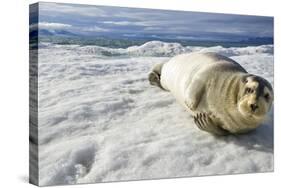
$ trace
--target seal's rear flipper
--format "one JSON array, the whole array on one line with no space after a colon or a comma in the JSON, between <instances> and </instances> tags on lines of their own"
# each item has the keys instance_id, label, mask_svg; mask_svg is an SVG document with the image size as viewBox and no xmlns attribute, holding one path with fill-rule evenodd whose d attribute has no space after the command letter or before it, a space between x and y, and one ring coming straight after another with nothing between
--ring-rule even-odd
<instances>
[{"instance_id":1,"label":"seal's rear flipper","mask_svg":"<svg viewBox=\"0 0 281 188\"><path fill-rule=\"evenodd\" d=\"M213 134L222 136L224 135L228 135L229 133L229 132L223 129L216 124L207 113L198 113L193 117L194 119L194 121L198 128L204 131L206 131Z\"/></svg>"},{"instance_id":2,"label":"seal's rear flipper","mask_svg":"<svg viewBox=\"0 0 281 188\"><path fill-rule=\"evenodd\" d=\"M159 63L161 64L156 64L158 65L154 66L152 72L149 73L148 78L149 81L151 85L154 85L159 87L164 90L165 90L161 85L161 74L162 66L165 64L163 63Z\"/></svg>"},{"instance_id":3,"label":"seal's rear flipper","mask_svg":"<svg viewBox=\"0 0 281 188\"><path fill-rule=\"evenodd\" d=\"M148 78L151 85L154 85L159 86L160 82L160 75L155 72L151 72L151 74L150 72Z\"/></svg>"}]
</instances>

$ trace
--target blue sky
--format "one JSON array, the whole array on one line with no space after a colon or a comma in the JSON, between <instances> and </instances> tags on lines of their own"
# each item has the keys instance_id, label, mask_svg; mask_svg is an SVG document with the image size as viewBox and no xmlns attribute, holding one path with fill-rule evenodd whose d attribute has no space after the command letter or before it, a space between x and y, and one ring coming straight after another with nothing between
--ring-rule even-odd
<instances>
[{"instance_id":1,"label":"blue sky","mask_svg":"<svg viewBox=\"0 0 281 188\"><path fill-rule=\"evenodd\" d=\"M39 8L40 11L39 24L40 29L55 30L64 30L85 35L93 35L96 33L102 33L106 35L113 33L125 36L144 35L175 35L179 38L202 38L206 39L210 38L253 37L273 37L273 17L233 15L227 14L201 13L197 12L177 11L131 8L125 8L105 6L80 5L70 4L44 3L40 3Z\"/></svg>"}]
</instances>

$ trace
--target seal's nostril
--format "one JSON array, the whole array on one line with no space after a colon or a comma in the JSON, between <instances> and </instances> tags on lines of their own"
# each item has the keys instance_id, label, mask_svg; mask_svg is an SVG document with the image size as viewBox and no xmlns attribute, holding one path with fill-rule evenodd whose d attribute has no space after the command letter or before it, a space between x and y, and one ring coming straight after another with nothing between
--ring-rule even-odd
<instances>
[{"instance_id":1,"label":"seal's nostril","mask_svg":"<svg viewBox=\"0 0 281 188\"><path fill-rule=\"evenodd\" d=\"M253 112L257 110L256 109L259 107L255 104L251 104L250 106Z\"/></svg>"}]
</instances>

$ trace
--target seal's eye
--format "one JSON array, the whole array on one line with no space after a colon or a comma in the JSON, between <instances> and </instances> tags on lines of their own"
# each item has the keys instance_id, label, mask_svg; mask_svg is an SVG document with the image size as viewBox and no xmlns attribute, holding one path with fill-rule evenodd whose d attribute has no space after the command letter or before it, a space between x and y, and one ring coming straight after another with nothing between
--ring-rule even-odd
<instances>
[{"instance_id":1,"label":"seal's eye","mask_svg":"<svg viewBox=\"0 0 281 188\"><path fill-rule=\"evenodd\" d=\"M254 90L250 88L246 88L245 92L248 93L253 93L254 91Z\"/></svg>"},{"instance_id":2,"label":"seal's eye","mask_svg":"<svg viewBox=\"0 0 281 188\"><path fill-rule=\"evenodd\" d=\"M270 97L268 93L264 95L264 98L267 100L265 101L269 101Z\"/></svg>"}]
</instances>

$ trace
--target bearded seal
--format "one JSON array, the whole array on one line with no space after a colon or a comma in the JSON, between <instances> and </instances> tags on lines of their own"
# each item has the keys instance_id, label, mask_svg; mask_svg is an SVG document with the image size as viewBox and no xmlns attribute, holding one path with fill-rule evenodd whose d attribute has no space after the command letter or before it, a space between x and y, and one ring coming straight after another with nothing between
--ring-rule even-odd
<instances>
[{"instance_id":1,"label":"bearded seal","mask_svg":"<svg viewBox=\"0 0 281 188\"><path fill-rule=\"evenodd\" d=\"M180 104L191 113L198 128L204 131L217 135L221 135L245 133L258 127L264 120L268 111L270 110L273 100L273 90L271 84L262 77L250 74L238 63L227 57L211 52L199 53L183 54L173 57L168 61L154 66L148 77L150 84L158 86L163 90L171 92Z\"/></svg>"}]
</instances>

